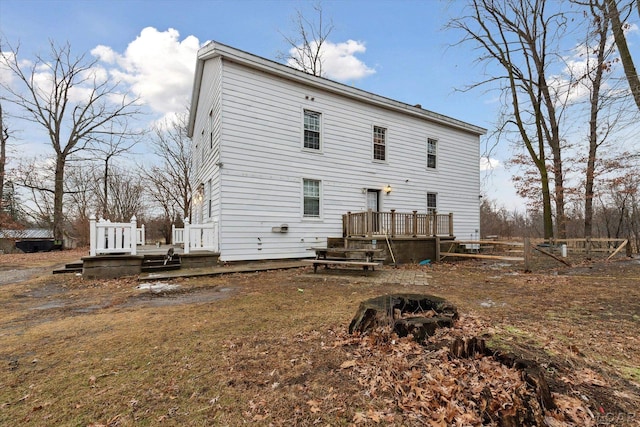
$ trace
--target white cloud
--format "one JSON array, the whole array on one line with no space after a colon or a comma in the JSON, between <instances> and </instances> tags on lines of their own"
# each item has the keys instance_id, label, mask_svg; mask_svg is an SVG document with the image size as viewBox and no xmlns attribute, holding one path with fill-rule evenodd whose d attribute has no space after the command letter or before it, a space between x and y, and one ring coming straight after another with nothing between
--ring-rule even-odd
<instances>
[{"instance_id":1,"label":"white cloud","mask_svg":"<svg viewBox=\"0 0 640 427\"><path fill-rule=\"evenodd\" d=\"M335 44L329 41L325 41L321 48L320 55L322 59L322 66L323 76L332 79L343 81L358 80L375 73L374 69L370 68L362 61L356 57L356 54L365 52L366 50L364 43L352 40ZM299 53L297 48L291 48L289 52L291 56L295 56ZM295 61L291 59L287 62L288 66L296 67Z\"/></svg>"},{"instance_id":2,"label":"white cloud","mask_svg":"<svg viewBox=\"0 0 640 427\"><path fill-rule=\"evenodd\" d=\"M480 158L480 170L483 171L494 170L502 167L500 160L493 158L484 156Z\"/></svg>"},{"instance_id":3,"label":"white cloud","mask_svg":"<svg viewBox=\"0 0 640 427\"><path fill-rule=\"evenodd\" d=\"M156 112L167 114L184 111L187 106L193 81L197 51L200 46L197 37L189 36L180 41L178 30L172 29L161 32L151 26L143 29L138 37L130 43L124 53L120 54L107 46L99 45L90 52L105 63L111 66L108 71L114 78L128 85L133 93L141 99L142 103L147 105Z\"/></svg>"}]
</instances>

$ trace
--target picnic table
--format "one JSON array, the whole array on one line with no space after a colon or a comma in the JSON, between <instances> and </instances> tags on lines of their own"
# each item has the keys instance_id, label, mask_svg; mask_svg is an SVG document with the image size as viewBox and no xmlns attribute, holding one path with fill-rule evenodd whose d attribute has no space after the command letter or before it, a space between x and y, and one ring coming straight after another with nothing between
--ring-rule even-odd
<instances>
[{"instance_id":1,"label":"picnic table","mask_svg":"<svg viewBox=\"0 0 640 427\"><path fill-rule=\"evenodd\" d=\"M316 274L318 265L324 265L327 269L330 265L345 266L361 266L366 272L370 266L374 271L376 266L382 265L382 263L376 260L375 256L383 251L379 249L357 248L310 248L316 252L316 258L311 260L304 260L313 264L314 270Z\"/></svg>"}]
</instances>

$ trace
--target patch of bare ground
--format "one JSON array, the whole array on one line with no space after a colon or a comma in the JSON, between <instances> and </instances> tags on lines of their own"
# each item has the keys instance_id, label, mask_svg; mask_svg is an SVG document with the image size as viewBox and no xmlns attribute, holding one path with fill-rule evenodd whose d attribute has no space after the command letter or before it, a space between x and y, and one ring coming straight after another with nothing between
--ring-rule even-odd
<instances>
[{"instance_id":1,"label":"patch of bare ground","mask_svg":"<svg viewBox=\"0 0 640 427\"><path fill-rule=\"evenodd\" d=\"M517 265L470 261L421 266L385 267L390 282L385 284L381 274L360 275L312 274L310 268L175 280L171 291L140 290L134 278L90 282L74 276L44 274L27 281L0 286L0 425L232 425L253 423L260 425L504 425L505 414L531 391L520 372L488 358L453 359L443 344L456 337L482 337L491 347L537 362L543 369L558 408L544 411L541 425L596 426L639 426L640 388L640 262L626 260L585 263L572 268L546 264L525 275ZM426 346L382 330L363 336L348 335L347 327L362 300L393 292L427 293L442 297L455 304L462 316L454 328L439 330ZM408 277L413 272L427 278L421 285L404 285L396 279Z\"/></svg>"}]
</instances>

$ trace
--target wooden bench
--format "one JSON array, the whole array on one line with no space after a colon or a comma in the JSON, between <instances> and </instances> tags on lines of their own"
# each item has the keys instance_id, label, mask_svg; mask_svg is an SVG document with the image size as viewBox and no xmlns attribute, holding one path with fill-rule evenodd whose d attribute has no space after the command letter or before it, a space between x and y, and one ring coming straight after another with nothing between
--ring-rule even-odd
<instances>
[{"instance_id":1,"label":"wooden bench","mask_svg":"<svg viewBox=\"0 0 640 427\"><path fill-rule=\"evenodd\" d=\"M318 265L324 265L326 269L330 265L351 266L355 266L362 267L366 272L370 266L373 270L377 266L381 266L383 263L375 262L365 261L353 259L354 260L342 259L330 259L316 259L302 260L308 263L312 263L314 268L314 273L316 273Z\"/></svg>"}]
</instances>

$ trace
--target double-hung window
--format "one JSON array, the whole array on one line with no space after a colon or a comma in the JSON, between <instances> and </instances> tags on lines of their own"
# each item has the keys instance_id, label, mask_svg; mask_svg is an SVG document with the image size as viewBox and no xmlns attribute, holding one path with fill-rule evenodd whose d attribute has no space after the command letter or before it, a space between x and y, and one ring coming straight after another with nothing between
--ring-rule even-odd
<instances>
[{"instance_id":1,"label":"double-hung window","mask_svg":"<svg viewBox=\"0 0 640 427\"><path fill-rule=\"evenodd\" d=\"M437 211L437 193L432 193L428 192L427 195L427 213L432 214L436 213Z\"/></svg>"},{"instance_id":2,"label":"double-hung window","mask_svg":"<svg viewBox=\"0 0 640 427\"><path fill-rule=\"evenodd\" d=\"M374 160L386 161L386 129L378 126L374 126L373 131L373 156Z\"/></svg>"},{"instance_id":3,"label":"double-hung window","mask_svg":"<svg viewBox=\"0 0 640 427\"><path fill-rule=\"evenodd\" d=\"M435 169L436 167L437 145L437 141L436 139L428 138L427 141L427 168L430 168Z\"/></svg>"},{"instance_id":4,"label":"double-hung window","mask_svg":"<svg viewBox=\"0 0 640 427\"><path fill-rule=\"evenodd\" d=\"M303 179L303 217L308 218L320 218L320 189L321 183L319 180L307 179Z\"/></svg>"},{"instance_id":5,"label":"double-hung window","mask_svg":"<svg viewBox=\"0 0 640 427\"><path fill-rule=\"evenodd\" d=\"M304 136L303 147L306 149L317 150L319 151L321 147L321 115L320 113L308 110L304 110Z\"/></svg>"}]
</instances>

